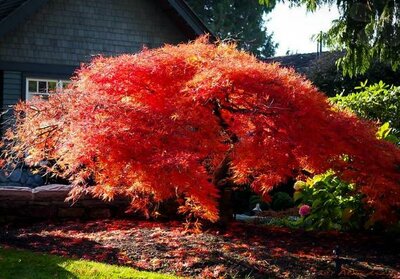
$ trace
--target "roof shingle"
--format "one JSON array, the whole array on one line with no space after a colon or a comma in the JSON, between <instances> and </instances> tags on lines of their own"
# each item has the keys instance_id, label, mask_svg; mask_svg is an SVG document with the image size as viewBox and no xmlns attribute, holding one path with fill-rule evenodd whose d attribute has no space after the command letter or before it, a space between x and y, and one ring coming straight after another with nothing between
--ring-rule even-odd
<instances>
[{"instance_id":1,"label":"roof shingle","mask_svg":"<svg viewBox=\"0 0 400 279\"><path fill-rule=\"evenodd\" d=\"M46 3L49 0L0 0L0 37L9 32L33 13L40 9L42 5ZM200 35L207 33L211 35L211 39L215 38L212 33L204 24L186 3L184 0L156 0L167 9L165 10L169 12L179 25L188 31L190 33L191 40Z\"/></svg>"}]
</instances>

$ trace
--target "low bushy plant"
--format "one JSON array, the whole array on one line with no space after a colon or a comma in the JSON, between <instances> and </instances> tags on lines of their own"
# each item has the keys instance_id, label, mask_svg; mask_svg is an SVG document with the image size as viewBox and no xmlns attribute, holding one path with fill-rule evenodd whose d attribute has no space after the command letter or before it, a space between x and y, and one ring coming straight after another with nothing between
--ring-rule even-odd
<instances>
[{"instance_id":1,"label":"low bushy plant","mask_svg":"<svg viewBox=\"0 0 400 279\"><path fill-rule=\"evenodd\" d=\"M398 132L396 134L396 131L391 127L390 126L389 122L387 122L380 126L376 134L378 139L383 139L387 141L389 141L398 145L400 145L400 136Z\"/></svg>"},{"instance_id":2,"label":"low bushy plant","mask_svg":"<svg viewBox=\"0 0 400 279\"><path fill-rule=\"evenodd\" d=\"M374 121L378 121L382 124L388 122L392 129L391 133L400 137L400 86L390 86L382 82L371 85L370 86L367 81L355 88L355 92L346 96L338 95L336 97L330 98L330 101L340 108L349 109L359 116Z\"/></svg>"},{"instance_id":3,"label":"low bushy plant","mask_svg":"<svg viewBox=\"0 0 400 279\"><path fill-rule=\"evenodd\" d=\"M366 214L362 202L362 195L355 191L355 185L341 180L334 172L330 170L325 173L315 176L304 181L300 181L296 182L295 187L296 191L294 195L294 199L299 206L299 213L301 217L299 224L308 229L331 229L340 230L359 229L364 223Z\"/></svg>"},{"instance_id":4,"label":"low bushy plant","mask_svg":"<svg viewBox=\"0 0 400 279\"><path fill-rule=\"evenodd\" d=\"M284 210L290 208L294 206L294 203L292 197L288 194L284 192L278 192L273 195L272 200L271 206L273 210Z\"/></svg>"},{"instance_id":5,"label":"low bushy plant","mask_svg":"<svg viewBox=\"0 0 400 279\"><path fill-rule=\"evenodd\" d=\"M302 226L309 229L335 229L339 230L358 229L364 224L366 228L373 224L372 219L366 222L368 214L364 211L362 200L363 196L356 189L356 185L342 181L333 171L329 171L311 178L306 181L299 181L295 183L295 187L294 199L299 206L299 213L301 217L298 223ZM382 82L371 85L367 85L367 81L354 89L357 91L346 96L339 95L329 100L341 109L349 109L360 117L374 121L378 121L381 125L376 134L376 138L386 140L400 145L400 87L390 86Z\"/></svg>"}]
</instances>

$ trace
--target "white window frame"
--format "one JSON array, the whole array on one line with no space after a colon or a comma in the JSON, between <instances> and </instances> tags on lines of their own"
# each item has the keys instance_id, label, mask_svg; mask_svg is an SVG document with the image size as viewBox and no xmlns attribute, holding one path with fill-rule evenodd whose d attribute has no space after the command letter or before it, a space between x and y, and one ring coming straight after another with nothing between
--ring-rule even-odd
<instances>
[{"instance_id":1,"label":"white window frame","mask_svg":"<svg viewBox=\"0 0 400 279\"><path fill-rule=\"evenodd\" d=\"M37 96L41 97L44 96L48 96L53 93L48 92L48 83L51 82L55 82L56 84L56 92L54 93L62 93L64 87L63 87L65 83L69 83L72 81L59 79L54 79L48 78L50 79L43 78L39 78L28 77L27 76L26 81L25 100L31 100L33 96ZM39 92L39 82L46 82L46 92ZM35 92L29 90L29 84L30 80L37 83Z\"/></svg>"}]
</instances>

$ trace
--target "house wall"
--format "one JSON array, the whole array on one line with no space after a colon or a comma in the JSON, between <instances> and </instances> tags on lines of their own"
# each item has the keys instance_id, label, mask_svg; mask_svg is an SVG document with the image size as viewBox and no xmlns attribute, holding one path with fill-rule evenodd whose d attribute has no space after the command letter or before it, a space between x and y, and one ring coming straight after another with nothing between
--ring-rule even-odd
<instances>
[{"instance_id":1,"label":"house wall","mask_svg":"<svg viewBox=\"0 0 400 279\"><path fill-rule=\"evenodd\" d=\"M0 39L0 70L5 73L0 83L2 98L0 108L4 111L21 99L25 97L25 77L68 79L81 62L88 62L92 56L101 54L105 56L137 52L145 45L149 47L157 47L167 43L175 44L181 42L187 41L187 36L155 0L49 0L42 8L14 30Z\"/></svg>"},{"instance_id":2,"label":"house wall","mask_svg":"<svg viewBox=\"0 0 400 279\"><path fill-rule=\"evenodd\" d=\"M0 85L1 103L0 110L0 135L3 135L8 128L14 124L14 122L12 106L17 103L21 99L22 95L22 84L23 86L22 77L22 73L18 71L2 71L0 76L1 80ZM0 187L2 184L2 182L5 182L0 171Z\"/></svg>"},{"instance_id":3,"label":"house wall","mask_svg":"<svg viewBox=\"0 0 400 279\"><path fill-rule=\"evenodd\" d=\"M142 0L87 0L83 1L77 0L50 0L47 4L15 30L3 37L0 41L0 61L10 61L28 63L36 63L79 66L80 62L90 60L91 56L100 54L107 55L113 55L130 52L137 52L145 45L149 47L158 47L165 43L179 43L187 40L185 35L156 1Z\"/></svg>"},{"instance_id":4,"label":"house wall","mask_svg":"<svg viewBox=\"0 0 400 279\"><path fill-rule=\"evenodd\" d=\"M116 55L122 53L130 53L139 51L144 45L148 47L158 47L165 43L177 43L187 41L187 35L170 17L157 0L49 0L43 7L11 32L0 38L0 92L1 96L0 108L3 112L25 96L25 77L68 79L81 62L88 62L93 55Z\"/></svg>"},{"instance_id":5,"label":"house wall","mask_svg":"<svg viewBox=\"0 0 400 279\"><path fill-rule=\"evenodd\" d=\"M8 110L8 114L0 116L0 134L13 123L12 112L9 108L25 97L25 86L27 77L39 78L68 79L81 62L88 62L92 56L101 54L106 56L138 52L144 46L151 48L157 47L167 43L174 44L188 40L187 34L173 21L157 0L49 0L43 7L11 32L0 38L0 86L1 102L0 107L3 112ZM23 177L29 177L30 173L22 172L14 173L10 177L0 174L0 184L34 187L38 186Z\"/></svg>"},{"instance_id":6,"label":"house wall","mask_svg":"<svg viewBox=\"0 0 400 279\"><path fill-rule=\"evenodd\" d=\"M4 71L3 74L3 79L2 88L3 94L2 98L3 104L3 110L8 110L9 106L13 105L18 102L18 101L21 97L22 87L22 73L17 71Z\"/></svg>"}]
</instances>

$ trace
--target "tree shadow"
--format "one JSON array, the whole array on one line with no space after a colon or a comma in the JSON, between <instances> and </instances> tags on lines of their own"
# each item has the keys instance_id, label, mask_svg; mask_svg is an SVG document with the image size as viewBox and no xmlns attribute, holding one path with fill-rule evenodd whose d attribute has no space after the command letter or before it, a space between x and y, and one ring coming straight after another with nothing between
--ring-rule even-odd
<instances>
[{"instance_id":1,"label":"tree shadow","mask_svg":"<svg viewBox=\"0 0 400 279\"><path fill-rule=\"evenodd\" d=\"M251 249L256 245L263 248L255 250L253 257L265 260L267 269L272 266L275 270L286 271L287 276L297 276L314 277L313 273L334 278L357 278L361 277L370 278L392 278L391 274L400 272L400 263L397 259L400 255L399 238L395 239L384 235L361 232L344 233L333 231L323 232L296 230L285 228L255 225L234 225L225 240L238 245L249 244ZM339 248L339 258L334 257L333 250ZM341 266L336 274L335 267L338 262ZM267 272L270 277L275 274Z\"/></svg>"},{"instance_id":2,"label":"tree shadow","mask_svg":"<svg viewBox=\"0 0 400 279\"><path fill-rule=\"evenodd\" d=\"M12 247L38 252L44 252L49 254L78 259L82 259L107 263L110 264L124 264L124 259L120 254L119 250L115 248L105 247L102 244L83 238L49 236L44 236L30 233L28 234L13 235L13 234L0 235L0 242L11 246Z\"/></svg>"},{"instance_id":3,"label":"tree shadow","mask_svg":"<svg viewBox=\"0 0 400 279\"><path fill-rule=\"evenodd\" d=\"M178 222L170 222L169 220L161 221L159 220L155 221L146 219L142 217L132 216L129 218L117 219L87 220L61 220L43 222L39 222L28 224L25 222L10 224L7 225L8 232L22 229L26 229L30 231L39 233L45 226L46 231L59 230L66 232L94 233L103 231L120 230L127 230L138 227L144 227L148 228L155 227L159 227L161 223L168 227L172 223L176 225Z\"/></svg>"},{"instance_id":4,"label":"tree shadow","mask_svg":"<svg viewBox=\"0 0 400 279\"><path fill-rule=\"evenodd\" d=\"M44 255L23 250L6 248L0 248L0 279L13 279L48 278L71 279L79 279L74 274L62 267L62 265L66 260L60 257Z\"/></svg>"},{"instance_id":5,"label":"tree shadow","mask_svg":"<svg viewBox=\"0 0 400 279\"><path fill-rule=\"evenodd\" d=\"M164 223L125 219L82 222L71 222L56 224L40 224L24 228L0 230L0 243L4 243L17 247L70 257L80 258L112 264L127 265L143 270L172 273L188 276L198 276L205 269L220 270L222 266L228 277L251 278L274 278L303 276L305 278L323 277L330 278L357 278L368 274L367 278L390 278L390 274L398 274L400 267L398 260L400 248L398 239L393 240L377 235L361 233L311 232L259 225L234 223L224 232L211 229L197 235L182 232L182 224L174 222ZM335 257L332 253L336 246L340 247L341 275L336 276Z\"/></svg>"}]
</instances>

